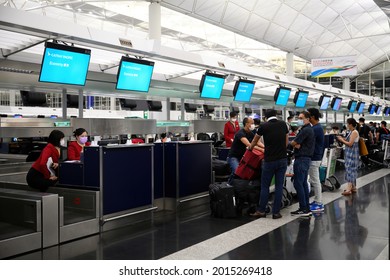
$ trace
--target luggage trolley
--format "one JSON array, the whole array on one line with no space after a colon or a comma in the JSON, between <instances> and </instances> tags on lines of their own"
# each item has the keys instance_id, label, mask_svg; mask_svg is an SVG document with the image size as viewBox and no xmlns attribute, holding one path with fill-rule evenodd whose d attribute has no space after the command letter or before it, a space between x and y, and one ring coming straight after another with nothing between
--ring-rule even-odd
<instances>
[{"instance_id":1,"label":"luggage trolley","mask_svg":"<svg viewBox=\"0 0 390 280\"><path fill-rule=\"evenodd\" d=\"M342 148L342 147L337 146L333 146L331 147L326 149L320 168L319 173L320 171L320 180L323 186L324 186L331 191L340 188L340 184L335 176L334 176L336 168L336 164L338 160L342 161L344 161L339 159L341 154Z\"/></svg>"}]
</instances>

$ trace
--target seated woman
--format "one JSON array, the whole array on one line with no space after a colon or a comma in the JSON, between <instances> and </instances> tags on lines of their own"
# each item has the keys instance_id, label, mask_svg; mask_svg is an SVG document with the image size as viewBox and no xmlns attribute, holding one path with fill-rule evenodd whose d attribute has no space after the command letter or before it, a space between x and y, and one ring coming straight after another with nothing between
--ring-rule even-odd
<instances>
[{"instance_id":1,"label":"seated woman","mask_svg":"<svg viewBox=\"0 0 390 280\"><path fill-rule=\"evenodd\" d=\"M48 139L48 143L42 151L39 157L33 164L26 176L26 180L29 186L42 192L46 192L49 187L53 186L57 183L58 179L54 172L58 167L58 163L60 155L60 146L64 146L64 132L57 130L53 130L50 134Z\"/></svg>"},{"instance_id":2,"label":"seated woman","mask_svg":"<svg viewBox=\"0 0 390 280\"><path fill-rule=\"evenodd\" d=\"M83 149L86 146L90 146L90 143L86 141L88 141L88 135L87 131L83 128L77 128L73 133L73 134L77 141L73 141L69 143L68 148L68 154L67 159L70 160L80 160Z\"/></svg>"}]
</instances>

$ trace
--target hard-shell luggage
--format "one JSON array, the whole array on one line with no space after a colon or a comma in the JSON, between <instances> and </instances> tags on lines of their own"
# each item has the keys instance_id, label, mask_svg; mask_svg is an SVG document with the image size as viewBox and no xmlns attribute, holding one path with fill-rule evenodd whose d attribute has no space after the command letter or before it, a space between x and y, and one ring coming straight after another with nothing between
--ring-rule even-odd
<instances>
[{"instance_id":1,"label":"hard-shell luggage","mask_svg":"<svg viewBox=\"0 0 390 280\"><path fill-rule=\"evenodd\" d=\"M236 201L235 195L234 188L225 182L221 183L215 183L210 185L209 188L210 205L211 211L211 215L218 218L233 218L237 216Z\"/></svg>"},{"instance_id":2,"label":"hard-shell luggage","mask_svg":"<svg viewBox=\"0 0 390 280\"><path fill-rule=\"evenodd\" d=\"M231 174L231 170L230 166L226 161L217 159L212 159L212 169L214 172L215 176L215 180L216 182L220 182L227 181L229 178Z\"/></svg>"},{"instance_id":3,"label":"hard-shell luggage","mask_svg":"<svg viewBox=\"0 0 390 280\"><path fill-rule=\"evenodd\" d=\"M235 171L235 175L236 175L242 179L250 180L255 179L255 178L260 176L260 170L261 162L264 157L264 153L254 149L252 150L247 150L244 155L240 161L239 165Z\"/></svg>"}]
</instances>

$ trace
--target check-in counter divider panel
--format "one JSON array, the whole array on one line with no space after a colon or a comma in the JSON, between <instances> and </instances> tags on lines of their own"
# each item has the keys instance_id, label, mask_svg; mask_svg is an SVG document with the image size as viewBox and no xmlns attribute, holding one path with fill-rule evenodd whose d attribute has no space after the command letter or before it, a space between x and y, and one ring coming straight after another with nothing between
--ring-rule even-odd
<instances>
[{"instance_id":1,"label":"check-in counter divider panel","mask_svg":"<svg viewBox=\"0 0 390 280\"><path fill-rule=\"evenodd\" d=\"M102 194L102 198L103 216L110 215L113 219L112 215L119 212L122 217L124 211L130 212L135 209L146 208L152 210L153 198L153 178L154 174L153 157L153 144L142 144L138 145L125 145L101 147L102 151L102 184L101 188ZM103 223L109 219L103 218Z\"/></svg>"},{"instance_id":2,"label":"check-in counter divider panel","mask_svg":"<svg viewBox=\"0 0 390 280\"><path fill-rule=\"evenodd\" d=\"M164 143L165 149L165 194L166 198L172 198L176 200L176 207L183 202L189 201L208 196L208 188L212 181L212 166L211 162L212 152L212 141L206 141L182 142L172 142Z\"/></svg>"}]
</instances>

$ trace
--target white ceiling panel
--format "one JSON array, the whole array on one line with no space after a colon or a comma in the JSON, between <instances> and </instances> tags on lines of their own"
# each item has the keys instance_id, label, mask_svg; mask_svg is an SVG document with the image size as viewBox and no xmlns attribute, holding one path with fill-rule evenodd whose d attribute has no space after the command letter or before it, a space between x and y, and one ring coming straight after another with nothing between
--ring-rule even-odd
<instances>
[{"instance_id":1,"label":"white ceiling panel","mask_svg":"<svg viewBox=\"0 0 390 280\"><path fill-rule=\"evenodd\" d=\"M273 1L259 0L256 6L253 11L256 14L266 19L271 21L273 20L275 15L280 8L282 4L281 5L280 1Z\"/></svg>"},{"instance_id":2,"label":"white ceiling panel","mask_svg":"<svg viewBox=\"0 0 390 280\"><path fill-rule=\"evenodd\" d=\"M279 25L272 23L271 23L264 37L265 40L273 44L278 45L279 45L284 36L287 31L285 28Z\"/></svg>"},{"instance_id":3,"label":"white ceiling panel","mask_svg":"<svg viewBox=\"0 0 390 280\"><path fill-rule=\"evenodd\" d=\"M286 33L281 42L281 44L287 46L292 49L295 49L298 44L299 43L301 39L301 35L291 32L287 33Z\"/></svg>"},{"instance_id":4,"label":"white ceiling panel","mask_svg":"<svg viewBox=\"0 0 390 280\"><path fill-rule=\"evenodd\" d=\"M196 14L215 22L219 23L223 15L225 9L226 1L220 0L209 1L207 0L198 0L196 1L195 12Z\"/></svg>"},{"instance_id":5,"label":"white ceiling panel","mask_svg":"<svg viewBox=\"0 0 390 280\"><path fill-rule=\"evenodd\" d=\"M310 26L313 22L313 20L302 14L298 14L294 21L291 25L289 29L293 31L298 34L304 35L306 31Z\"/></svg>"},{"instance_id":6,"label":"white ceiling panel","mask_svg":"<svg viewBox=\"0 0 390 280\"><path fill-rule=\"evenodd\" d=\"M314 20L316 20L320 15L326 8L326 6L323 2L319 1L309 1L301 11L301 13L305 14L308 17Z\"/></svg>"},{"instance_id":7,"label":"white ceiling panel","mask_svg":"<svg viewBox=\"0 0 390 280\"><path fill-rule=\"evenodd\" d=\"M320 15L316 18L316 22L320 25L326 28L328 26L335 20L339 17L339 14L329 7L326 7Z\"/></svg>"},{"instance_id":8,"label":"white ceiling panel","mask_svg":"<svg viewBox=\"0 0 390 280\"><path fill-rule=\"evenodd\" d=\"M337 0L331 3L331 8L337 12L337 13L342 14L352 5L356 3L356 1L354 0L345 0L341 1ZM315 0L314 2L316 2Z\"/></svg>"},{"instance_id":9,"label":"white ceiling panel","mask_svg":"<svg viewBox=\"0 0 390 280\"><path fill-rule=\"evenodd\" d=\"M167 5L172 5L172 6L177 8L182 9L185 11L192 11L194 5L194 1L188 0L164 0L164 4Z\"/></svg>"},{"instance_id":10,"label":"white ceiling panel","mask_svg":"<svg viewBox=\"0 0 390 280\"><path fill-rule=\"evenodd\" d=\"M280 9L278 11L273 20L274 23L278 24L283 27L284 27L287 29L289 28L296 18L298 14L298 12L290 7L286 5L282 5Z\"/></svg>"},{"instance_id":11,"label":"white ceiling panel","mask_svg":"<svg viewBox=\"0 0 390 280\"><path fill-rule=\"evenodd\" d=\"M265 33L267 30L270 24L270 22L263 18L255 14L252 14L249 19L245 32L252 36L256 38L264 38Z\"/></svg>"},{"instance_id":12,"label":"white ceiling panel","mask_svg":"<svg viewBox=\"0 0 390 280\"><path fill-rule=\"evenodd\" d=\"M255 4L259 1L257 0L248 0L244 1L240 0L232 0L228 2L230 2L235 4L247 10L248 11L252 11L255 6Z\"/></svg>"},{"instance_id":13,"label":"white ceiling panel","mask_svg":"<svg viewBox=\"0 0 390 280\"><path fill-rule=\"evenodd\" d=\"M291 6L289 7L296 9L294 10L300 11L305 8L305 7L310 0L287 0L283 1L285 5Z\"/></svg>"},{"instance_id":14,"label":"white ceiling panel","mask_svg":"<svg viewBox=\"0 0 390 280\"><path fill-rule=\"evenodd\" d=\"M247 10L234 3L229 3L226 8L225 14L224 15L222 19L222 23L234 29L239 31L243 31L250 15L250 12ZM240 21L237 21L237 17L238 18L244 19Z\"/></svg>"}]
</instances>

